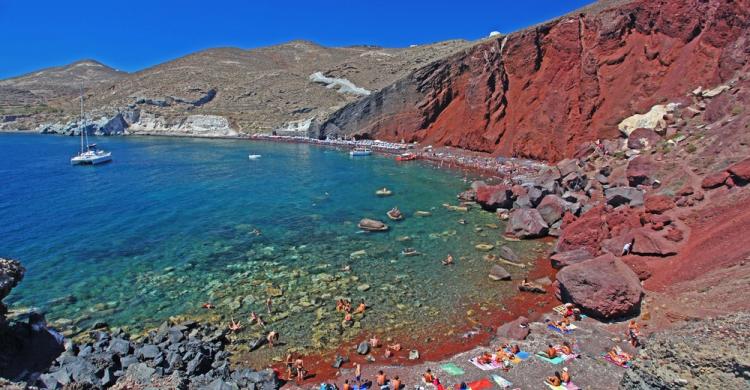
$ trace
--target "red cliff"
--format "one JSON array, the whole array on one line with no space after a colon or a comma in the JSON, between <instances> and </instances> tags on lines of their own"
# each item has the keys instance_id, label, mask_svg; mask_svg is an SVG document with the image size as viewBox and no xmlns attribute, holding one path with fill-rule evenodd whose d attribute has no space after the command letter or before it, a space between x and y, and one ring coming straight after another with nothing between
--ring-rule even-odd
<instances>
[{"instance_id":1,"label":"red cliff","mask_svg":"<svg viewBox=\"0 0 750 390\"><path fill-rule=\"evenodd\" d=\"M314 128L319 137L354 134L377 139L417 141L429 144L446 145L501 155L556 160L571 155L582 142L618 136L617 123L634 113L647 111L652 105L682 99L693 88L713 86L734 77L738 71L745 68L750 57L750 0L697 0L641 0L614 3L604 2L570 15L503 37L485 40L458 54L432 63L366 98L347 105Z\"/></svg>"}]
</instances>

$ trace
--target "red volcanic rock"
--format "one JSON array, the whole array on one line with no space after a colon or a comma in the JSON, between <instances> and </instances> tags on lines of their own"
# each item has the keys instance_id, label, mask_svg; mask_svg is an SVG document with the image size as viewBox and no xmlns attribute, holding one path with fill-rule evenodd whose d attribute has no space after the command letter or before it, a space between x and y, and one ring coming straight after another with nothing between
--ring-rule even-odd
<instances>
[{"instance_id":1,"label":"red volcanic rock","mask_svg":"<svg viewBox=\"0 0 750 390\"><path fill-rule=\"evenodd\" d=\"M591 209L576 220L565 226L558 240L556 248L556 252L563 252L575 249L583 248L594 254L599 253L599 248L601 241L607 237L607 228L605 216L605 206L600 205Z\"/></svg>"},{"instance_id":2,"label":"red volcanic rock","mask_svg":"<svg viewBox=\"0 0 750 390\"><path fill-rule=\"evenodd\" d=\"M676 246L671 242L664 238L659 233L643 229L639 229L633 233L634 244L631 252L634 254L646 256L668 256L675 255L677 252Z\"/></svg>"},{"instance_id":3,"label":"red volcanic rock","mask_svg":"<svg viewBox=\"0 0 750 390\"><path fill-rule=\"evenodd\" d=\"M575 249L574 250L556 253L550 257L551 264L553 268L560 269L570 265L575 264L594 258L594 257L588 250L583 248Z\"/></svg>"},{"instance_id":4,"label":"red volcanic rock","mask_svg":"<svg viewBox=\"0 0 750 390\"><path fill-rule=\"evenodd\" d=\"M745 182L750 181L750 157L744 160L732 165L727 169L729 173ZM735 182L737 181L735 178Z\"/></svg>"},{"instance_id":5,"label":"red volcanic rock","mask_svg":"<svg viewBox=\"0 0 750 390\"><path fill-rule=\"evenodd\" d=\"M634 187L641 184L650 184L652 181L652 177L656 169L656 165L648 156L636 156L636 157L629 161L626 171L626 175L630 186Z\"/></svg>"},{"instance_id":6,"label":"red volcanic rock","mask_svg":"<svg viewBox=\"0 0 750 390\"><path fill-rule=\"evenodd\" d=\"M506 234L509 234L519 238L535 238L545 236L549 227L536 209L531 209L525 208L523 209L515 209L511 211L506 229Z\"/></svg>"},{"instance_id":7,"label":"red volcanic rock","mask_svg":"<svg viewBox=\"0 0 750 390\"><path fill-rule=\"evenodd\" d=\"M671 209L675 207L674 203L671 197L664 195L652 195L646 197L645 202L645 206L646 212L654 214L660 214Z\"/></svg>"},{"instance_id":8,"label":"red volcanic rock","mask_svg":"<svg viewBox=\"0 0 750 390\"><path fill-rule=\"evenodd\" d=\"M643 128L638 128L633 131L628 137L628 148L633 149L640 149L649 148L654 146L662 139L659 135L651 129Z\"/></svg>"},{"instance_id":9,"label":"red volcanic rock","mask_svg":"<svg viewBox=\"0 0 750 390\"><path fill-rule=\"evenodd\" d=\"M687 184L677 191L677 195L686 196L692 195L694 192L694 191L693 187L688 184Z\"/></svg>"},{"instance_id":10,"label":"red volcanic rock","mask_svg":"<svg viewBox=\"0 0 750 390\"><path fill-rule=\"evenodd\" d=\"M632 256L626 256L621 259L636 274L641 281L647 280L651 277L652 273L647 263L644 259L638 257Z\"/></svg>"},{"instance_id":11,"label":"red volcanic rock","mask_svg":"<svg viewBox=\"0 0 750 390\"><path fill-rule=\"evenodd\" d=\"M747 32L750 27L750 5L747 1L709 0L699 2L635 0L626 2L599 2L596 6L505 36L484 40L451 56L428 64L393 84L344 107L310 129L318 137L357 134L376 139L418 141L435 145L447 145L501 155L557 161L570 156L585 142L618 137L617 123L636 113L645 113L654 105L679 97L698 86L713 86L730 79L746 64L748 43Z\"/></svg>"},{"instance_id":12,"label":"red volcanic rock","mask_svg":"<svg viewBox=\"0 0 750 390\"><path fill-rule=\"evenodd\" d=\"M508 340L525 340L530 332L528 325L529 321L526 317L520 316L516 320L506 323L499 327L496 333L498 337Z\"/></svg>"},{"instance_id":13,"label":"red volcanic rock","mask_svg":"<svg viewBox=\"0 0 750 390\"><path fill-rule=\"evenodd\" d=\"M537 207L537 210L546 223L550 226L562 218L565 211L565 201L555 195L550 194L544 197Z\"/></svg>"},{"instance_id":14,"label":"red volcanic rock","mask_svg":"<svg viewBox=\"0 0 750 390\"><path fill-rule=\"evenodd\" d=\"M710 189L718 187L724 184L729 175L728 171L719 171L721 172L716 172L708 175L703 179L701 183L701 187L705 189Z\"/></svg>"},{"instance_id":15,"label":"red volcanic rock","mask_svg":"<svg viewBox=\"0 0 750 390\"><path fill-rule=\"evenodd\" d=\"M643 291L638 276L624 263L609 253L599 257L563 268L557 275L561 297L564 302L570 302L581 308L583 312L596 318L608 320L625 316L636 314L640 307Z\"/></svg>"},{"instance_id":16,"label":"red volcanic rock","mask_svg":"<svg viewBox=\"0 0 750 390\"><path fill-rule=\"evenodd\" d=\"M664 238L670 241L675 242L679 242L683 240L683 232L679 229L673 226L667 230L667 232L664 236Z\"/></svg>"},{"instance_id":17,"label":"red volcanic rock","mask_svg":"<svg viewBox=\"0 0 750 390\"><path fill-rule=\"evenodd\" d=\"M512 207L513 202L512 191L507 185L479 185L476 189L476 201L484 208L488 210L493 211L499 208L503 208L508 209Z\"/></svg>"}]
</instances>

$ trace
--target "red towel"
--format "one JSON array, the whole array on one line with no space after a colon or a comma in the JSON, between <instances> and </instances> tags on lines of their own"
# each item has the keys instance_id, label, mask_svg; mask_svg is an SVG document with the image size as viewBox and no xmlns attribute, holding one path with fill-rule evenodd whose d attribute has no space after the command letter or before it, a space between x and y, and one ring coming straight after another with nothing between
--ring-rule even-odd
<instances>
[{"instance_id":1,"label":"red towel","mask_svg":"<svg viewBox=\"0 0 750 390\"><path fill-rule=\"evenodd\" d=\"M493 386L492 382L487 378L486 378L481 379L481 380L469 383L468 385L471 390L480 390L491 389Z\"/></svg>"}]
</instances>

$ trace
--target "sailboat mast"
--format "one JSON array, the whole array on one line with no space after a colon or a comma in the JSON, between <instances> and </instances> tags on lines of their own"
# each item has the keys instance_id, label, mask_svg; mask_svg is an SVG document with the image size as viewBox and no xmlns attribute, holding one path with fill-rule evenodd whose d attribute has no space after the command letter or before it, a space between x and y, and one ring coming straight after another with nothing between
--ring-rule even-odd
<instances>
[{"instance_id":1,"label":"sailboat mast","mask_svg":"<svg viewBox=\"0 0 750 390\"><path fill-rule=\"evenodd\" d=\"M81 124L79 125L80 133L81 153L85 152L84 151L84 137L83 133L84 129L83 102L83 86L81 83L80 90L80 120Z\"/></svg>"}]
</instances>

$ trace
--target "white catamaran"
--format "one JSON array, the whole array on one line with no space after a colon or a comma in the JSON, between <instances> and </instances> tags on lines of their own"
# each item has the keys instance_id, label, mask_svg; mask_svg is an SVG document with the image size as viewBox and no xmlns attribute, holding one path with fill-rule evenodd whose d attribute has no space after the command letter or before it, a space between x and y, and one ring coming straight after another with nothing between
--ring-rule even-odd
<instances>
[{"instance_id":1,"label":"white catamaran","mask_svg":"<svg viewBox=\"0 0 750 390\"><path fill-rule=\"evenodd\" d=\"M81 89L80 105L81 109L81 125L79 126L81 149L79 153L71 158L71 165L95 165L105 163L112 160L111 153L98 149L96 144L89 144L85 124L85 120L83 108L83 89Z\"/></svg>"}]
</instances>

